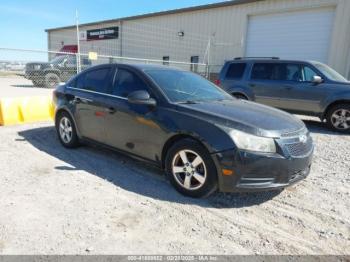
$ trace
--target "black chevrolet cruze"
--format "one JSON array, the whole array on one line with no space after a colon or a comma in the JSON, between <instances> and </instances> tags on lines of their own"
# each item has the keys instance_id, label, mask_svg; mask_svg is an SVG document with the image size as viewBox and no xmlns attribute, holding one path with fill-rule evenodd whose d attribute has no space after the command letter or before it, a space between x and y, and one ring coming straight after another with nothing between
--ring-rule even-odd
<instances>
[{"instance_id":1,"label":"black chevrolet cruze","mask_svg":"<svg viewBox=\"0 0 350 262\"><path fill-rule=\"evenodd\" d=\"M182 194L193 197L204 197L218 189L224 192L270 190L286 187L304 178L309 174L314 146L308 131L303 122L290 114L262 105L233 98L216 86L200 76L190 72L159 66L141 65L109 64L96 66L86 70L71 79L67 84L59 86L54 92L54 101L56 106L55 123L60 142L67 148L77 147L81 142L94 142L126 153L141 159L152 162L164 169L172 185Z\"/></svg>"}]
</instances>

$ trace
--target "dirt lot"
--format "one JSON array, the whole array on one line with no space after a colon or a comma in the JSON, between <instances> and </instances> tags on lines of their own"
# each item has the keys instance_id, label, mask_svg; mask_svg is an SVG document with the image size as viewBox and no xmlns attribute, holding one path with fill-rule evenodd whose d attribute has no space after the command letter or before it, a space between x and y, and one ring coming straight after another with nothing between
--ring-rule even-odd
<instances>
[{"instance_id":1,"label":"dirt lot","mask_svg":"<svg viewBox=\"0 0 350 262\"><path fill-rule=\"evenodd\" d=\"M318 122L306 121L317 145L312 172L308 178L295 186L275 193L241 194L226 194L218 193L207 199L194 200L179 195L164 178L159 170L122 155L104 149L86 146L75 150L61 148L51 123L38 124L10 127L0 127L0 254L117 254L295 254L350 254L350 153L350 137L329 132Z\"/></svg>"},{"instance_id":2,"label":"dirt lot","mask_svg":"<svg viewBox=\"0 0 350 262\"><path fill-rule=\"evenodd\" d=\"M2 73L0 70L0 98L4 97L8 97L31 96L38 96L51 95L53 90L51 89L43 88L39 88L35 87L31 81L20 76L14 75L5 75L3 71Z\"/></svg>"}]
</instances>

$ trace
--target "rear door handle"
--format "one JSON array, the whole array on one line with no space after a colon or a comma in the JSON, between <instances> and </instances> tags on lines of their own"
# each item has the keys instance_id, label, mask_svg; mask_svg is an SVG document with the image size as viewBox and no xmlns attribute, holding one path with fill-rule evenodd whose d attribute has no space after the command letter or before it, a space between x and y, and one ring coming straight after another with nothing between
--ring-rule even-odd
<instances>
[{"instance_id":1,"label":"rear door handle","mask_svg":"<svg viewBox=\"0 0 350 262\"><path fill-rule=\"evenodd\" d=\"M293 86L291 86L285 85L287 86L283 86L288 90L294 89L293 88Z\"/></svg>"},{"instance_id":2,"label":"rear door handle","mask_svg":"<svg viewBox=\"0 0 350 262\"><path fill-rule=\"evenodd\" d=\"M84 103L93 102L93 100L85 98L83 98L75 96L74 100L72 101L75 103Z\"/></svg>"},{"instance_id":3,"label":"rear door handle","mask_svg":"<svg viewBox=\"0 0 350 262\"><path fill-rule=\"evenodd\" d=\"M110 108L107 108L104 110L110 114L114 114L116 111L116 109L112 107L108 107Z\"/></svg>"}]
</instances>

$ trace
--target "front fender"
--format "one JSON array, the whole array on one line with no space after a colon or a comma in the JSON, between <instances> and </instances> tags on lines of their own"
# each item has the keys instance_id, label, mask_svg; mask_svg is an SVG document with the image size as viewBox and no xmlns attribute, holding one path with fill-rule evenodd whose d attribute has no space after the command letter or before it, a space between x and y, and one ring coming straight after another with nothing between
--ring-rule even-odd
<instances>
[{"instance_id":1,"label":"front fender","mask_svg":"<svg viewBox=\"0 0 350 262\"><path fill-rule=\"evenodd\" d=\"M171 109L164 113L167 115L171 114L172 116L168 118L163 121L163 126L165 126L168 131L169 136L166 138L168 139L176 135L185 135L190 136L202 142L207 148L210 153L214 153L230 149L236 147L229 135L221 128L213 122L210 122L210 120L202 119L196 116L182 112L181 113L173 109ZM163 141L164 144L167 141Z\"/></svg>"},{"instance_id":2,"label":"front fender","mask_svg":"<svg viewBox=\"0 0 350 262\"><path fill-rule=\"evenodd\" d=\"M321 107L323 112L323 116L324 116L326 112L330 105L338 101L350 102L350 92L348 91L344 91L336 93L335 93L325 99L321 102Z\"/></svg>"}]
</instances>

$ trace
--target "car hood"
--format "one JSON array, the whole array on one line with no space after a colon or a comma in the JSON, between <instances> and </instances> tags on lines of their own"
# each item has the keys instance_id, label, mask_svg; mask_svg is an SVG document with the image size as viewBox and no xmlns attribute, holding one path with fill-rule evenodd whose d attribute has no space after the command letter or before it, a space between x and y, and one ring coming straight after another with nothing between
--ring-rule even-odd
<instances>
[{"instance_id":1,"label":"car hood","mask_svg":"<svg viewBox=\"0 0 350 262\"><path fill-rule=\"evenodd\" d=\"M280 110L253 102L235 99L230 100L202 102L187 104L179 104L178 109L179 110L197 117L211 122L223 128L232 128L260 136L271 137L278 137L298 134L306 129L305 125L301 120L290 114Z\"/></svg>"}]
</instances>

